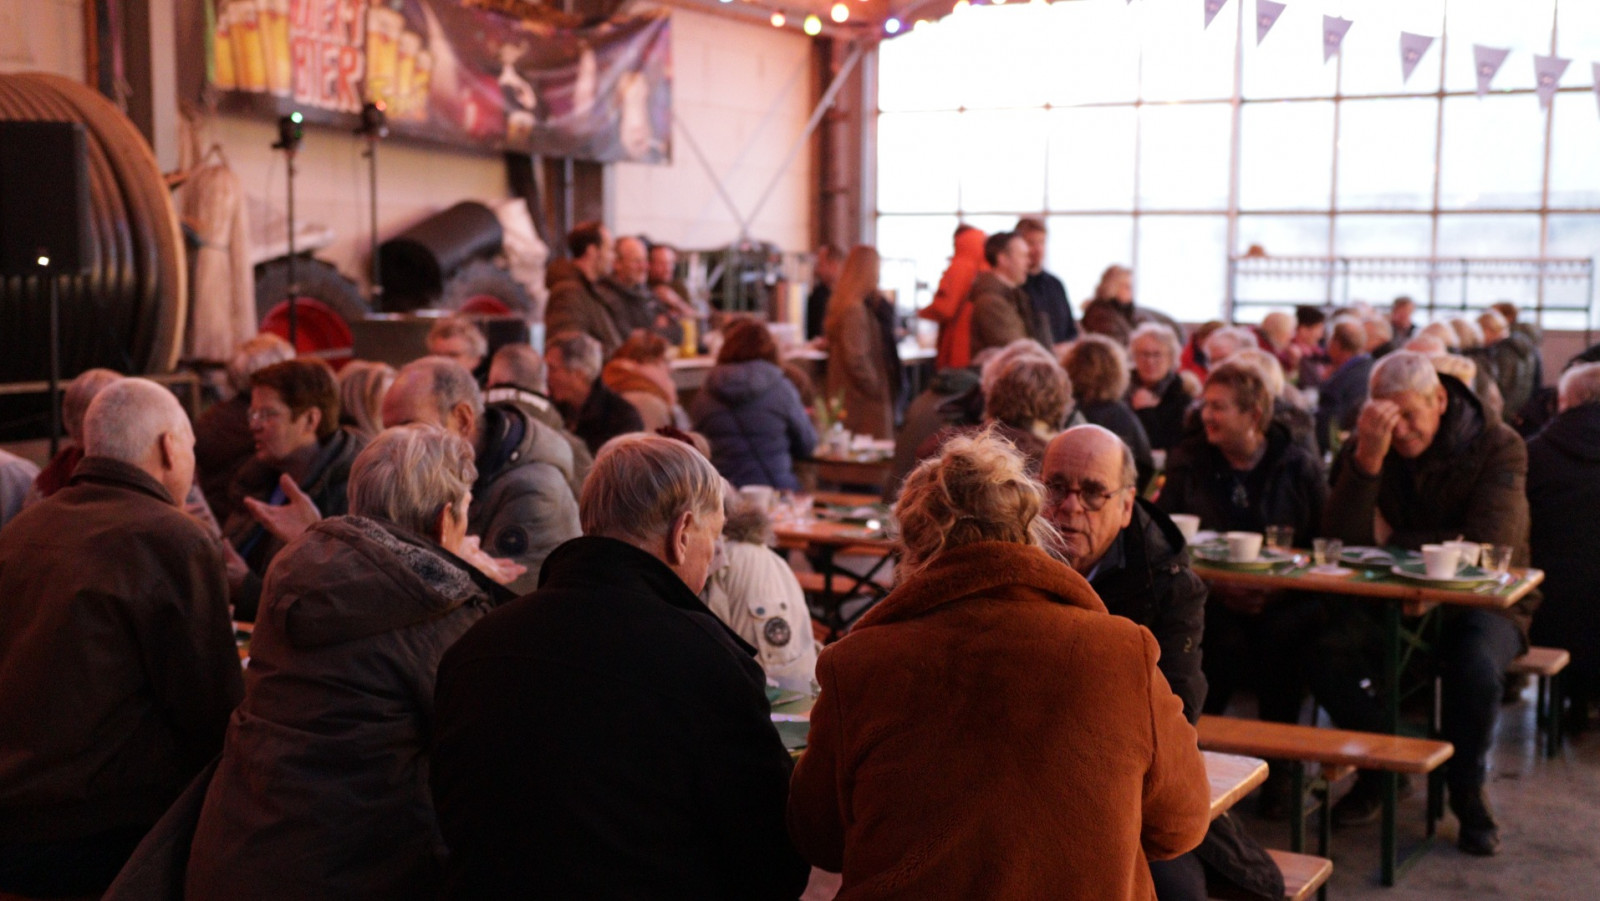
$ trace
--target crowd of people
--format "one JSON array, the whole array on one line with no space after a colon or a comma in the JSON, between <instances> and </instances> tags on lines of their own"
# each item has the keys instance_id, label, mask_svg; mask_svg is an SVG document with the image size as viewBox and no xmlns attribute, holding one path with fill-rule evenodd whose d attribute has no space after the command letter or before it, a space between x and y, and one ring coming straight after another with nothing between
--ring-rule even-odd
<instances>
[{"instance_id":1,"label":"crowd of people","mask_svg":"<svg viewBox=\"0 0 1600 901\"><path fill-rule=\"evenodd\" d=\"M1261 719L1299 722L1309 696L1341 727L1384 732L1376 607L1333 597L1208 586L1194 571L1179 513L1216 532L1288 528L1298 548L1320 538L1405 548L1456 538L1504 546L1549 574L1544 587L1508 611L1445 610L1437 650L1448 794L1463 851L1493 855L1500 841L1484 778L1509 662L1534 639L1573 650L1568 715L1583 726L1600 683L1600 639L1583 596L1595 573L1600 363L1575 361L1546 392L1538 331L1509 304L1419 325L1414 302L1269 312L1259 324L1182 325L1134 302L1132 271L1110 266L1079 316L1046 260L1046 226L1030 217L996 236L964 226L925 317L939 324L937 373L916 397L902 398L897 323L872 247L821 250L806 330L830 355L820 391L759 318L727 317L705 383L684 403L669 362L696 314L674 272L673 250L585 223L568 236L569 265L555 268L544 344L491 347L469 319L441 319L423 357L398 367L358 360L335 370L268 334L242 344L226 369L231 395L192 420L165 387L102 369L78 375L63 396L67 445L43 468L0 454L0 892L27 897L198 898L606 897L797 898L813 866L842 874L842 897L1206 897L1208 882L1281 897L1281 875L1236 819L1212 817L1193 723L1253 695ZM820 656L806 600L756 486L800 492L825 426L896 443L886 491L897 531L893 589ZM770 719L766 686L816 694L806 752L793 764ZM1364 773L1333 810L1340 825L1376 817L1380 783ZM1286 814L1289 780L1276 766L1259 802L1267 816ZM235 626L249 629L248 665L241 669Z\"/></svg>"}]
</instances>

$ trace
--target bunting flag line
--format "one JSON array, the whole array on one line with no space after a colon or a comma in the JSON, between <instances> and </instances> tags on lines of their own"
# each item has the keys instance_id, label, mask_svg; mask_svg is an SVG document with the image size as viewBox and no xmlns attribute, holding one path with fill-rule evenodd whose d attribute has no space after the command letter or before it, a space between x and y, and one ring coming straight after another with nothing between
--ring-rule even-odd
<instances>
[{"instance_id":1,"label":"bunting flag line","mask_svg":"<svg viewBox=\"0 0 1600 901\"><path fill-rule=\"evenodd\" d=\"M1344 38L1352 24L1351 20L1324 14L1323 19L1324 26L1323 31L1324 37L1323 46L1325 63L1330 60L1332 56L1339 52Z\"/></svg>"},{"instance_id":2,"label":"bunting flag line","mask_svg":"<svg viewBox=\"0 0 1600 901\"><path fill-rule=\"evenodd\" d=\"M1226 4L1228 0L1204 0L1204 27L1208 29L1215 17Z\"/></svg>"},{"instance_id":3,"label":"bunting flag line","mask_svg":"<svg viewBox=\"0 0 1600 901\"><path fill-rule=\"evenodd\" d=\"M1560 79L1572 60L1553 56L1534 55L1534 66L1536 77L1536 91L1542 108L1548 109L1559 86Z\"/></svg>"},{"instance_id":4,"label":"bunting flag line","mask_svg":"<svg viewBox=\"0 0 1600 901\"><path fill-rule=\"evenodd\" d=\"M1257 0L1256 5L1257 42L1258 47L1278 19L1286 7L1284 3L1273 0Z\"/></svg>"},{"instance_id":5,"label":"bunting flag line","mask_svg":"<svg viewBox=\"0 0 1600 901\"><path fill-rule=\"evenodd\" d=\"M1509 48L1496 48L1475 44L1473 46L1477 82L1477 94L1480 98L1486 95L1489 90L1492 80L1509 54Z\"/></svg>"},{"instance_id":6,"label":"bunting flag line","mask_svg":"<svg viewBox=\"0 0 1600 901\"><path fill-rule=\"evenodd\" d=\"M1408 82L1420 60L1427 53L1435 39L1433 36L1421 35L1403 31L1400 35L1400 42L1401 64L1403 83Z\"/></svg>"}]
</instances>

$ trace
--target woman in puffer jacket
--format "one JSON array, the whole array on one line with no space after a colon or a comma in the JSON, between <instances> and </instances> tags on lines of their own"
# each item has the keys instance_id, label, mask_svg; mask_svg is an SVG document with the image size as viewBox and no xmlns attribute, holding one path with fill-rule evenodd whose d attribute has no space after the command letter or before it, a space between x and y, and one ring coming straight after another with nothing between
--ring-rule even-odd
<instances>
[{"instance_id":1,"label":"woman in puffer jacket","mask_svg":"<svg viewBox=\"0 0 1600 901\"><path fill-rule=\"evenodd\" d=\"M711 460L719 472L736 486L763 485L792 490L800 487L793 470L794 459L810 456L817 443L817 434L795 388L779 366L777 346L764 323L743 318L729 327L715 365L690 405L690 415L695 431L704 436L711 446Z\"/></svg>"},{"instance_id":2,"label":"woman in puffer jacket","mask_svg":"<svg viewBox=\"0 0 1600 901\"><path fill-rule=\"evenodd\" d=\"M230 720L223 754L201 809L186 874L187 898L274 899L417 899L437 897L444 846L437 827L428 778L428 750L436 665L447 647L508 594L456 554L478 553L465 535L470 492L476 473L469 444L435 426L413 425L384 431L354 461L349 482L350 515L321 521L282 551L267 574L246 676L246 697Z\"/></svg>"}]
</instances>

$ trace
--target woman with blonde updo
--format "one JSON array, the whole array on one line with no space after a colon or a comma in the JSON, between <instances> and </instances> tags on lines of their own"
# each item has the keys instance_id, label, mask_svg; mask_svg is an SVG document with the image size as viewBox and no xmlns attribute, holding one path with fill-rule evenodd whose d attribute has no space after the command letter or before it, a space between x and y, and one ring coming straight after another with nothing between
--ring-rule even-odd
<instances>
[{"instance_id":1,"label":"woman with blonde updo","mask_svg":"<svg viewBox=\"0 0 1600 901\"><path fill-rule=\"evenodd\" d=\"M1209 797L1204 767L1182 707L1155 665L1158 649L1148 630L1109 614L1085 581L1049 552L1056 535L1042 515L1043 492L1007 441L982 433L952 440L908 476L896 507L902 554L896 589L819 658L816 678L822 689L812 712L809 744L792 777L788 825L797 847L816 867L843 873L840 897L945 899L1152 898L1148 859L1172 858L1196 846L1207 830Z\"/></svg>"}]
</instances>

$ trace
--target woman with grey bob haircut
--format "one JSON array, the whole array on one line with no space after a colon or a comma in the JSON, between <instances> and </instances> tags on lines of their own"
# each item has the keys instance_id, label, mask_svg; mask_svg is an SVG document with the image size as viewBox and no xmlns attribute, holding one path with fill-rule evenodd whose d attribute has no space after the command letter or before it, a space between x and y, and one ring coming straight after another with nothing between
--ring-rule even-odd
<instances>
[{"instance_id":1,"label":"woman with grey bob haircut","mask_svg":"<svg viewBox=\"0 0 1600 901\"><path fill-rule=\"evenodd\" d=\"M464 531L471 488L477 475L472 448L465 440L434 425L412 424L383 431L353 462L348 487L351 514L383 519L422 535L433 535L436 529L447 528L440 520L447 508ZM445 545L453 553L457 548Z\"/></svg>"},{"instance_id":2,"label":"woman with grey bob haircut","mask_svg":"<svg viewBox=\"0 0 1600 901\"><path fill-rule=\"evenodd\" d=\"M428 783L435 677L441 655L474 623L510 595L460 559L475 468L468 443L437 426L416 424L385 430L354 460L349 481L350 515L321 520L285 547L268 569L250 649L245 698L230 720L221 761L203 799L186 876L186 895L199 898L435 898L444 854Z\"/></svg>"}]
</instances>

